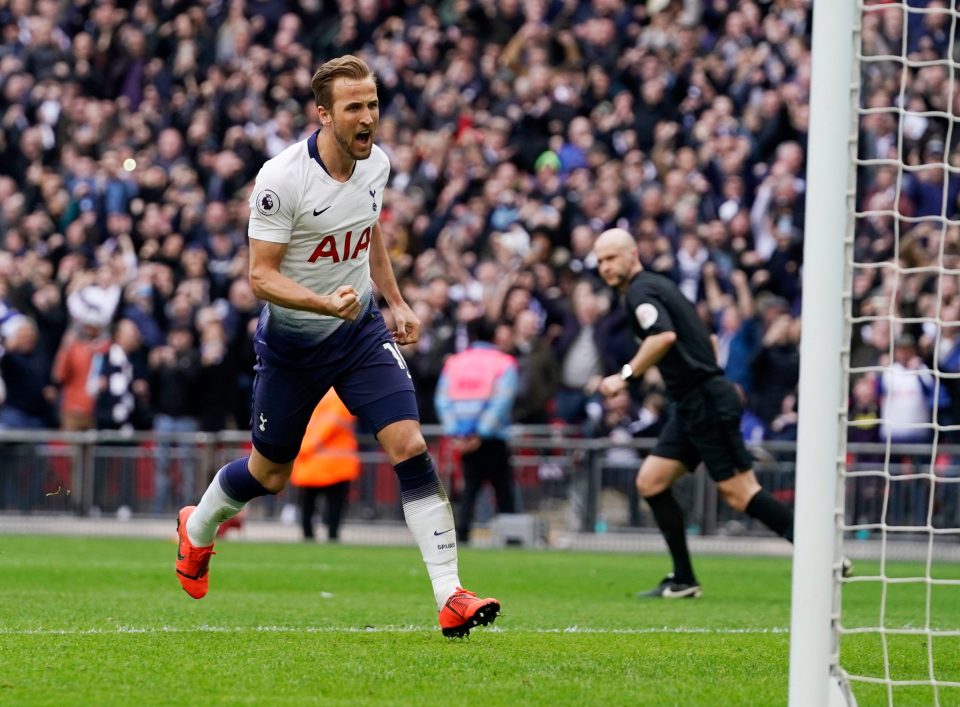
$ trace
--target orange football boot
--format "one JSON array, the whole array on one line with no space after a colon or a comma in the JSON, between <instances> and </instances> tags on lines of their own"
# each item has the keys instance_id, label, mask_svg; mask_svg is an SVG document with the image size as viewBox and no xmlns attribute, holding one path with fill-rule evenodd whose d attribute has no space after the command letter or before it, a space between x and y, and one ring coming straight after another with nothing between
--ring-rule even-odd
<instances>
[{"instance_id":1,"label":"orange football boot","mask_svg":"<svg viewBox=\"0 0 960 707\"><path fill-rule=\"evenodd\" d=\"M460 638L468 636L471 628L492 624L500 612L500 604L498 600L491 598L478 599L475 593L457 587L455 592L450 596L439 613L439 622L444 636L454 638Z\"/></svg>"},{"instance_id":2,"label":"orange football boot","mask_svg":"<svg viewBox=\"0 0 960 707\"><path fill-rule=\"evenodd\" d=\"M176 567L177 577L185 591L192 597L196 599L204 598L208 590L208 567L210 558L213 554L213 544L205 547L198 547L191 544L187 535L186 526L188 518L196 510L196 506L186 506L179 511L177 523L178 539L178 547Z\"/></svg>"}]
</instances>

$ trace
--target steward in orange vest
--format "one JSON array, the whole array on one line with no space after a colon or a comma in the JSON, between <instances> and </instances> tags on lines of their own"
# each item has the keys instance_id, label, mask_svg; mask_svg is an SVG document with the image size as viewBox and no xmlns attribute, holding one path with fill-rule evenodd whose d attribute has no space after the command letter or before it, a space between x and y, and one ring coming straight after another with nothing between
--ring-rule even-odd
<instances>
[{"instance_id":1,"label":"steward in orange vest","mask_svg":"<svg viewBox=\"0 0 960 707\"><path fill-rule=\"evenodd\" d=\"M314 539L313 518L317 497L322 494L326 496L324 521L327 526L329 540L336 541L339 536L339 530L349 491L349 482L358 478L360 473L360 461L357 453L358 445L354 430L354 418L332 388L314 409L302 442L300 451L294 462L291 482L300 488L301 512L301 523L305 539Z\"/></svg>"},{"instance_id":2,"label":"steward in orange vest","mask_svg":"<svg viewBox=\"0 0 960 707\"><path fill-rule=\"evenodd\" d=\"M297 486L319 487L357 479L360 473L360 463L357 453L358 445L354 430L354 418L332 388L315 408L307 427L299 453L295 460L291 480Z\"/></svg>"}]
</instances>

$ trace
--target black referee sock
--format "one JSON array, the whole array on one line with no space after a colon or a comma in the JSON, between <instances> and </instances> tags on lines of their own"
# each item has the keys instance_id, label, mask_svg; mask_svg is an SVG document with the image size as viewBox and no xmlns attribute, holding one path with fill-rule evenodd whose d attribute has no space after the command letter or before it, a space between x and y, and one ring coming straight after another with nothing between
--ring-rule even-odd
<instances>
[{"instance_id":1,"label":"black referee sock","mask_svg":"<svg viewBox=\"0 0 960 707\"><path fill-rule=\"evenodd\" d=\"M688 584L696 583L687 546L683 511L674 497L670 488L658 494L645 498L653 513L654 517L670 551L674 566L674 580L679 583Z\"/></svg>"},{"instance_id":2,"label":"black referee sock","mask_svg":"<svg viewBox=\"0 0 960 707\"><path fill-rule=\"evenodd\" d=\"M748 515L761 521L772 530L792 543L793 537L794 516L791 510L773 497L766 490L762 489L753 496L745 510Z\"/></svg>"}]
</instances>

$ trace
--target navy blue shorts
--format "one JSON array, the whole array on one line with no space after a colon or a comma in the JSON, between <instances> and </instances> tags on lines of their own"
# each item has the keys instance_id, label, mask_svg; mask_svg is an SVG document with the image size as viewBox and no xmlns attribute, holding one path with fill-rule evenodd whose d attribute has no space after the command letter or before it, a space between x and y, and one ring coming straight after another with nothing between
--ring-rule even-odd
<instances>
[{"instance_id":1,"label":"navy blue shorts","mask_svg":"<svg viewBox=\"0 0 960 707\"><path fill-rule=\"evenodd\" d=\"M376 433L393 422L410 419L419 421L414 389L408 368L378 308L371 302L357 320L343 324L329 337L318 344L274 333L262 322L253 341L257 360L253 386L252 437L255 448L268 459L277 463L290 462L298 453L307 425L315 407L330 388L334 388L348 409Z\"/></svg>"}]
</instances>

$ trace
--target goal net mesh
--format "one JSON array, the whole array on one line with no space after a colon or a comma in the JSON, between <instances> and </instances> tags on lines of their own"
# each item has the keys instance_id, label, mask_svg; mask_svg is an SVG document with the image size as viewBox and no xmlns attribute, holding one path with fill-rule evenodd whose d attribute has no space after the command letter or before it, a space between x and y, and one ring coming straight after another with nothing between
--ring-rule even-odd
<instances>
[{"instance_id":1,"label":"goal net mesh","mask_svg":"<svg viewBox=\"0 0 960 707\"><path fill-rule=\"evenodd\" d=\"M960 509L960 297L957 278L960 274L960 86L958 82L958 0L906 0L902 2L861 2L854 30L856 55L852 98L858 125L856 184L846 241L849 347L844 353L849 397L843 418L847 445L839 487L838 522L844 553L862 558L849 579L838 576L835 619L838 668L860 704L960 704Z\"/></svg>"}]
</instances>

